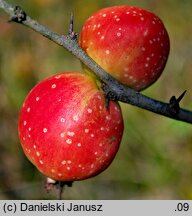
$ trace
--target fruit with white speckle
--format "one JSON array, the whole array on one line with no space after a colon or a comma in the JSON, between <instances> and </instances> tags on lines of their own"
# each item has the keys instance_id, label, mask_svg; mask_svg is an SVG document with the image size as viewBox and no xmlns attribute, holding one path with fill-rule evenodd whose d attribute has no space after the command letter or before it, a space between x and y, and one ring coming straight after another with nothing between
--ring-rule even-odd
<instances>
[{"instance_id":1,"label":"fruit with white speckle","mask_svg":"<svg viewBox=\"0 0 192 216\"><path fill-rule=\"evenodd\" d=\"M141 8L125 6L114 6L112 7L102 9L96 12L85 22L80 35L79 44L85 50L89 56L114 77L124 84L138 91L145 89L157 80L160 76L166 64L170 48L169 36L162 21L154 14ZM84 65L85 71L90 71L85 67Z\"/></svg>"},{"instance_id":2,"label":"fruit with white speckle","mask_svg":"<svg viewBox=\"0 0 192 216\"><path fill-rule=\"evenodd\" d=\"M117 102L110 101L108 111L105 107L105 98L102 91L98 89L96 82L88 75L77 72L64 72L53 76L41 82L33 88L26 98L20 112L19 123L18 128L21 144L24 152L28 158L45 176L58 181L71 181L87 179L98 174L107 168L113 160L119 148L123 131L123 123L121 110Z\"/></svg>"}]
</instances>

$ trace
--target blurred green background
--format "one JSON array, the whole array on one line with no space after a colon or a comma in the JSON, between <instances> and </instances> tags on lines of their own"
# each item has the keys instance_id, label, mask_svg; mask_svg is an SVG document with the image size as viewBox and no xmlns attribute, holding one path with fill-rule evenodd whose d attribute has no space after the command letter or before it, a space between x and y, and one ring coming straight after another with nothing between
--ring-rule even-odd
<instances>
[{"instance_id":1,"label":"blurred green background","mask_svg":"<svg viewBox=\"0 0 192 216\"><path fill-rule=\"evenodd\" d=\"M94 178L74 183L73 188L65 188L63 199L192 199L192 125L166 118L126 104L121 104L124 116L125 128L124 134L120 149L114 161L106 171ZM47 194L44 188L44 178L25 157L20 146L17 131L17 122L21 105L28 92L37 82L54 73L65 71L81 71L81 66L79 60L57 45L29 29L18 24L7 22L8 16L0 9L0 199L55 199L58 192L54 190ZM20 5L31 16L54 31L63 34L68 34L70 12L74 11L75 25L75 30L79 32L85 20L95 11L103 7L126 4L142 7L155 13L163 20L170 36L171 44L171 50L169 60L162 76L158 81L143 93L159 100L167 102L172 95L178 96L186 89L187 93L182 103L182 107L192 110L192 13L192 0L186 0L118 0L114 1L108 0L86 0L82 1L72 0L10 0L9 2Z\"/></svg>"}]
</instances>

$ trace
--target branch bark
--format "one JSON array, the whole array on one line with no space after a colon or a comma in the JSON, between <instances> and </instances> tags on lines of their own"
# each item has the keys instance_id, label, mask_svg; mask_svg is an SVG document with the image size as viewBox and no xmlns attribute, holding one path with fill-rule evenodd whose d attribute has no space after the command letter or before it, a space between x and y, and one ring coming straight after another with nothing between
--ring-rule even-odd
<instances>
[{"instance_id":1,"label":"branch bark","mask_svg":"<svg viewBox=\"0 0 192 216\"><path fill-rule=\"evenodd\" d=\"M169 103L165 103L151 98L146 96L127 87L118 82L117 80L112 77L105 71L92 59L80 48L76 39L76 32L71 32L66 36L61 35L52 31L46 27L40 24L35 20L28 16L20 7L12 5L8 3L4 0L0 0L0 8L6 12L10 16L10 20L13 21L18 22L28 27L54 42L59 45L63 47L73 54L89 68L93 71L98 78L107 86L108 92L109 97L114 98L119 101L133 105L155 113L161 115L174 119L189 123L192 123L192 112L181 108L180 109L179 104L180 100L177 100L173 95L171 98Z\"/></svg>"}]
</instances>

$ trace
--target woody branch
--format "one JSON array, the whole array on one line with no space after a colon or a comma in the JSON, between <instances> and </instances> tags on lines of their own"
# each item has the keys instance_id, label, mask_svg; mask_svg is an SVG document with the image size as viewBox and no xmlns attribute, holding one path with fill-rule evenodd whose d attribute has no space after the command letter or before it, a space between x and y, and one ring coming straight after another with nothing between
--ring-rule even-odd
<instances>
[{"instance_id":1,"label":"woody branch","mask_svg":"<svg viewBox=\"0 0 192 216\"><path fill-rule=\"evenodd\" d=\"M77 34L73 30L73 21L71 18L69 33L65 36L59 34L52 31L27 15L25 11L18 6L11 5L4 0L0 0L0 8L7 13L10 17L9 21L13 21L19 23L28 27L66 49L70 52L86 65L89 68L93 71L97 77L101 80L103 84L103 88L107 98L110 100L116 100L136 106L163 116L189 123L192 123L192 112L181 108L179 104L184 95L186 91L185 91L177 98L174 96L171 97L168 103L163 102L153 99L125 86L112 77L105 71L92 59L82 50L78 44L77 39Z\"/></svg>"}]
</instances>

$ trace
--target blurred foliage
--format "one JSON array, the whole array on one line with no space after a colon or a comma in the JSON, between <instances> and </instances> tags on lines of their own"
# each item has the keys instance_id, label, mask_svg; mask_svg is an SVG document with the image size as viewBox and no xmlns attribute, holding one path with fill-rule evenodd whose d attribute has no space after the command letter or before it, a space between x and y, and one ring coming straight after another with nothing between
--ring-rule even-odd
<instances>
[{"instance_id":1,"label":"blurred foliage","mask_svg":"<svg viewBox=\"0 0 192 216\"><path fill-rule=\"evenodd\" d=\"M121 104L124 116L125 128L123 140L117 156L110 167L104 172L96 177L83 181L75 182L72 188L65 188L64 199L192 199L192 128L190 124L184 123L166 118L126 104ZM38 82L51 74L63 71L80 71L81 67L78 60L65 50L38 34L18 24L7 22L8 18L4 12L0 10L0 199L55 199L56 191L47 194L43 187L44 178L26 158L21 149L17 133L17 121L22 103L30 89ZM143 93L159 100L167 102L172 95L178 96L186 89L187 93L181 106L192 110L192 87L191 83L192 71L192 16L191 12L192 6L192 0L138 0L120 0L110 1L94 0L90 1L64 0L10 0L11 3L18 4L25 9L28 14L53 30L61 34L68 34L70 12L73 11L75 18L75 30L79 32L85 20L95 11L103 7L126 4L142 7L155 13L163 20L170 36L171 44L171 50L169 60L162 76L157 82Z\"/></svg>"}]
</instances>

